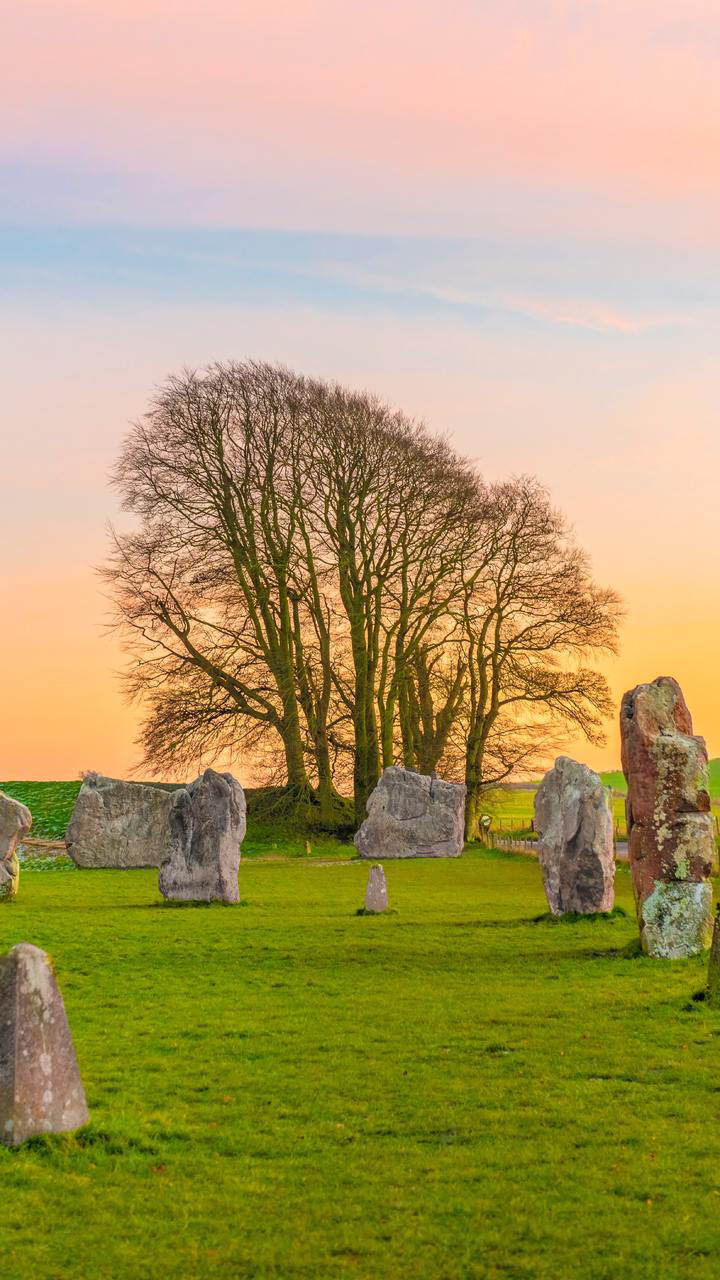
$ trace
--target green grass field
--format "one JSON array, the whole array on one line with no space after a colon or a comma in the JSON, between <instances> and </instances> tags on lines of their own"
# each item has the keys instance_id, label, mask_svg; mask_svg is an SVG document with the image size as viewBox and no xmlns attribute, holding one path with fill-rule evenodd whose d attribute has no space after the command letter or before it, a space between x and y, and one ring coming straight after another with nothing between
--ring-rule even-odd
<instances>
[{"instance_id":1,"label":"green grass field","mask_svg":"<svg viewBox=\"0 0 720 1280\"><path fill-rule=\"evenodd\" d=\"M628 914L604 921L567 923L533 920L545 911L539 868L532 858L466 854L462 859L386 864L394 915L359 917L367 871L363 864L243 863L240 907L162 907L153 872L21 872L20 898L0 912L0 952L26 938L53 955L72 1026L92 1119L78 1135L38 1139L15 1151L0 1149L3 1213L3 1280L251 1278L255 1280L331 1280L335 1277L554 1280L715 1280L720 1239L719 1016L691 999L705 981L705 959L668 963L627 954L636 935L627 871L618 870L618 901Z\"/></svg>"}]
</instances>

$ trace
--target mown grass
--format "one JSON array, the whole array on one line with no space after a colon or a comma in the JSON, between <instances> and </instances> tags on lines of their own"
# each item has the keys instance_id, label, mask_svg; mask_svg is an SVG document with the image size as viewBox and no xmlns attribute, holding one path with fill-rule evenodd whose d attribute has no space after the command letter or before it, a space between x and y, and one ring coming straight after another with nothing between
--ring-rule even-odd
<instances>
[{"instance_id":1,"label":"mown grass","mask_svg":"<svg viewBox=\"0 0 720 1280\"><path fill-rule=\"evenodd\" d=\"M67 1005L93 1119L77 1136L39 1139L16 1151L1 1150L4 1280L251 1278L281 1280L364 1278L582 1280L711 1280L720 1247L720 1084L717 1071L720 1016L690 998L705 982L705 958L673 963L627 956L635 935L627 871L618 870L618 902L628 915L569 923L533 919L546 910L536 861L478 853L458 860L385 863L394 915L360 917L367 866L245 863L241 867L242 906L178 910L159 904L154 872L21 873L20 898L0 911L0 951L26 938L52 953Z\"/></svg>"}]
</instances>

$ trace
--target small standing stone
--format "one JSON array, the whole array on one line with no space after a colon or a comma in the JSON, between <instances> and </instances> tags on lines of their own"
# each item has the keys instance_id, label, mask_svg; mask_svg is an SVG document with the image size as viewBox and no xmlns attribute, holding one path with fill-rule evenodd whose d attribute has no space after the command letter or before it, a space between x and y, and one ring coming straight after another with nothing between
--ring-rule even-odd
<instances>
[{"instance_id":1,"label":"small standing stone","mask_svg":"<svg viewBox=\"0 0 720 1280\"><path fill-rule=\"evenodd\" d=\"M696 954L709 944L712 921L712 887L709 880L714 861L715 851L708 786L707 750L703 738L694 735L691 717L678 683L670 677L661 677L650 683L638 685L623 696L620 716L622 764L628 784L626 806L629 855L642 948L647 954L674 959Z\"/></svg>"},{"instance_id":2,"label":"small standing stone","mask_svg":"<svg viewBox=\"0 0 720 1280\"><path fill-rule=\"evenodd\" d=\"M239 902L238 876L241 843L246 831L246 804L243 790L239 782L229 773L220 774L208 768L202 776L188 786L175 792L170 817L171 852L160 868L159 889L165 897L174 900Z\"/></svg>"},{"instance_id":3,"label":"small standing stone","mask_svg":"<svg viewBox=\"0 0 720 1280\"><path fill-rule=\"evenodd\" d=\"M538 854L542 866L546 896L552 913L557 915L567 913L591 914L611 911L614 903L614 858L612 812L608 793L599 776L588 767L567 757L558 757L553 768L546 774L535 796L535 827L538 832Z\"/></svg>"},{"instance_id":4,"label":"small standing stone","mask_svg":"<svg viewBox=\"0 0 720 1280\"><path fill-rule=\"evenodd\" d=\"M368 880L365 898L365 913L376 914L385 912L388 907L388 898L386 877L381 864L375 864L369 868Z\"/></svg>"},{"instance_id":5,"label":"small standing stone","mask_svg":"<svg viewBox=\"0 0 720 1280\"><path fill-rule=\"evenodd\" d=\"M32 824L32 815L27 807L0 791L0 902L10 900L16 896L19 882L19 865L16 851L17 845L30 831Z\"/></svg>"},{"instance_id":6,"label":"small standing stone","mask_svg":"<svg viewBox=\"0 0 720 1280\"><path fill-rule=\"evenodd\" d=\"M49 958L42 950L28 943L20 943L0 959L0 1139L6 1146L17 1146L34 1135L69 1131L78 1128L89 1120L86 1102L64 1005Z\"/></svg>"}]
</instances>

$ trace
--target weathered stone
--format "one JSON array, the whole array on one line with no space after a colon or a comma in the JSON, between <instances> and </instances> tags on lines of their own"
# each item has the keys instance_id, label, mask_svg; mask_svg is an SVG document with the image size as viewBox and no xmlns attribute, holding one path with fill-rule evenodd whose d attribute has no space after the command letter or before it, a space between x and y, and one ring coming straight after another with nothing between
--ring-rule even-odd
<instances>
[{"instance_id":1,"label":"weathered stone","mask_svg":"<svg viewBox=\"0 0 720 1280\"><path fill-rule=\"evenodd\" d=\"M164 896L173 900L204 901L218 900L230 903L239 901L238 878L240 847L246 831L246 805L242 786L228 773L220 774L208 768L199 779L174 793L170 817L172 850L160 868L159 887Z\"/></svg>"},{"instance_id":2,"label":"weathered stone","mask_svg":"<svg viewBox=\"0 0 720 1280\"><path fill-rule=\"evenodd\" d=\"M170 814L176 790L108 778L95 774L88 774L82 784L65 837L68 854L78 866L86 868L121 868L159 867L171 852Z\"/></svg>"},{"instance_id":3,"label":"weathered stone","mask_svg":"<svg viewBox=\"0 0 720 1280\"><path fill-rule=\"evenodd\" d=\"M48 957L42 950L28 943L21 943L0 959L0 1139L5 1145L16 1146L36 1134L66 1132L87 1123L88 1115L84 1092L63 1001Z\"/></svg>"},{"instance_id":4,"label":"weathered stone","mask_svg":"<svg viewBox=\"0 0 720 1280\"><path fill-rule=\"evenodd\" d=\"M708 945L711 926L711 889L707 882L714 863L715 853L708 787L707 753L704 739L693 735L691 718L678 683L670 677L660 677L651 683L638 686L624 695L620 714L622 765L629 786L626 804L629 855L642 947L648 954L676 958L694 954Z\"/></svg>"},{"instance_id":5,"label":"weathered stone","mask_svg":"<svg viewBox=\"0 0 720 1280\"><path fill-rule=\"evenodd\" d=\"M365 912L374 914L386 912L388 905L387 883L382 864L375 864L369 868L369 872L365 900Z\"/></svg>"},{"instance_id":6,"label":"weathered stone","mask_svg":"<svg viewBox=\"0 0 720 1280\"><path fill-rule=\"evenodd\" d=\"M612 911L614 900L614 860L612 812L609 794L598 775L585 765L566 757L558 757L553 768L546 774L535 796L535 829L539 832L538 853L543 871L545 891L552 914L576 913L587 914Z\"/></svg>"},{"instance_id":7,"label":"weathered stone","mask_svg":"<svg viewBox=\"0 0 720 1280\"><path fill-rule=\"evenodd\" d=\"M10 901L17 895L19 884L19 863L17 855L15 852L0 861L0 902Z\"/></svg>"},{"instance_id":8,"label":"weathered stone","mask_svg":"<svg viewBox=\"0 0 720 1280\"><path fill-rule=\"evenodd\" d=\"M464 840L464 811L466 788L462 785L419 774L397 766L391 766L385 770L367 802L367 816L353 839L361 857L371 858L436 857L456 857L462 852Z\"/></svg>"},{"instance_id":9,"label":"weathered stone","mask_svg":"<svg viewBox=\"0 0 720 1280\"><path fill-rule=\"evenodd\" d=\"M17 845L30 831L32 824L32 816L28 807L0 791L0 902L8 901L16 896L19 883L19 864L16 852Z\"/></svg>"}]
</instances>

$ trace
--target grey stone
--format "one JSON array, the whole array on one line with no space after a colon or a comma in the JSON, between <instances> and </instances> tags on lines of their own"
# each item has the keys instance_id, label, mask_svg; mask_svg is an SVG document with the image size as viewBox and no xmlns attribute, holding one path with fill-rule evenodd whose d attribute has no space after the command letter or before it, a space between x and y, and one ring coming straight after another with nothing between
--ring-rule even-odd
<instances>
[{"instance_id":1,"label":"grey stone","mask_svg":"<svg viewBox=\"0 0 720 1280\"><path fill-rule=\"evenodd\" d=\"M74 1130L88 1121L88 1115L84 1092L64 1005L49 958L42 950L28 943L21 943L0 959L0 1139L6 1146L17 1146L34 1135Z\"/></svg>"},{"instance_id":2,"label":"grey stone","mask_svg":"<svg viewBox=\"0 0 720 1280\"><path fill-rule=\"evenodd\" d=\"M384 771L367 804L367 816L354 838L355 847L363 858L456 857L463 851L464 827L465 786L416 773L398 766L391 766Z\"/></svg>"},{"instance_id":3,"label":"grey stone","mask_svg":"<svg viewBox=\"0 0 720 1280\"><path fill-rule=\"evenodd\" d=\"M17 894L19 886L19 862L17 854L13 853L0 861L0 903L12 900Z\"/></svg>"},{"instance_id":4,"label":"grey stone","mask_svg":"<svg viewBox=\"0 0 720 1280\"><path fill-rule=\"evenodd\" d=\"M29 833L32 825L32 815L27 807L0 791L0 902L10 900L16 896L19 882L19 865L16 851L18 843Z\"/></svg>"},{"instance_id":5,"label":"grey stone","mask_svg":"<svg viewBox=\"0 0 720 1280\"><path fill-rule=\"evenodd\" d=\"M709 945L712 927L712 884L708 881L681 881L673 882L657 881L653 891L644 901L642 908L642 948L651 956L674 959L688 957L699 953Z\"/></svg>"},{"instance_id":6,"label":"grey stone","mask_svg":"<svg viewBox=\"0 0 720 1280\"><path fill-rule=\"evenodd\" d=\"M242 787L232 775L207 769L202 776L188 786L174 793L170 815L171 851L160 869L159 888L165 897L173 900L238 902L239 898L238 875L240 848L246 829L246 803Z\"/></svg>"},{"instance_id":7,"label":"grey stone","mask_svg":"<svg viewBox=\"0 0 720 1280\"><path fill-rule=\"evenodd\" d=\"M369 872L365 898L365 912L373 914L386 912L388 906L387 882L382 865L376 864L369 868Z\"/></svg>"},{"instance_id":8,"label":"grey stone","mask_svg":"<svg viewBox=\"0 0 720 1280\"><path fill-rule=\"evenodd\" d=\"M612 911L614 902L614 873L613 823L610 797L599 776L585 765L566 757L558 757L553 768L546 774L535 796L535 828L538 833L538 853L543 871L545 893L552 914L576 913L587 914Z\"/></svg>"},{"instance_id":9,"label":"grey stone","mask_svg":"<svg viewBox=\"0 0 720 1280\"><path fill-rule=\"evenodd\" d=\"M122 868L159 867L171 852L170 814L175 790L107 778L96 774L90 774L83 781L65 837L68 854L78 866L86 868Z\"/></svg>"}]
</instances>

